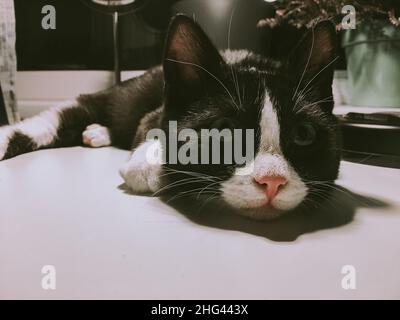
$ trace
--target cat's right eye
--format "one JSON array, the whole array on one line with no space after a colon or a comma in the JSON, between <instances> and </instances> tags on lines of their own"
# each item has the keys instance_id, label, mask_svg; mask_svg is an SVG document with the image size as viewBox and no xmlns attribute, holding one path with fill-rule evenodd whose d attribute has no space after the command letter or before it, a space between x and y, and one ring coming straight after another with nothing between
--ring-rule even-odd
<instances>
[{"instance_id":1,"label":"cat's right eye","mask_svg":"<svg viewBox=\"0 0 400 320\"><path fill-rule=\"evenodd\" d=\"M212 124L212 128L218 129L219 130L228 129L232 130L235 128L235 124L234 123L231 119L225 118L215 120Z\"/></svg>"},{"instance_id":2,"label":"cat's right eye","mask_svg":"<svg viewBox=\"0 0 400 320\"><path fill-rule=\"evenodd\" d=\"M303 147L312 145L316 139L317 133L315 128L314 125L308 122L304 122L295 126L293 130L293 142L297 145Z\"/></svg>"}]
</instances>

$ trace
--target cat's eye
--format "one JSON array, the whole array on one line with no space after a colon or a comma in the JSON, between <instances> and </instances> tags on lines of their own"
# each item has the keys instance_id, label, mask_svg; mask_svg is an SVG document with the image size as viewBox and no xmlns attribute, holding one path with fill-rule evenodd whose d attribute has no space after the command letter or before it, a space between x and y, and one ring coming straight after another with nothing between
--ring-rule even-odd
<instances>
[{"instance_id":1,"label":"cat's eye","mask_svg":"<svg viewBox=\"0 0 400 320\"><path fill-rule=\"evenodd\" d=\"M315 142L317 134L316 128L311 123L307 122L303 122L303 123L296 125L293 130L293 141L296 145L301 146L303 147L312 145Z\"/></svg>"},{"instance_id":2,"label":"cat's eye","mask_svg":"<svg viewBox=\"0 0 400 320\"><path fill-rule=\"evenodd\" d=\"M212 124L212 128L215 128L221 130L225 129L229 129L233 130L235 128L235 124L234 123L231 119L225 118L215 120Z\"/></svg>"}]
</instances>

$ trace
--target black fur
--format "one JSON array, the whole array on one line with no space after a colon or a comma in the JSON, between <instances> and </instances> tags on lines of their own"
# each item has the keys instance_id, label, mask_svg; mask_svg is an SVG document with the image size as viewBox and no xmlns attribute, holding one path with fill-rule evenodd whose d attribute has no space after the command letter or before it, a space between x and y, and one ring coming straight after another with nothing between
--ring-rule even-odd
<instances>
[{"instance_id":1,"label":"black fur","mask_svg":"<svg viewBox=\"0 0 400 320\"><path fill-rule=\"evenodd\" d=\"M31 152L37 149L36 143L29 137L17 131L15 132L14 132L9 141L7 150L4 156L4 159L8 159L16 156L22 154Z\"/></svg>"}]
</instances>

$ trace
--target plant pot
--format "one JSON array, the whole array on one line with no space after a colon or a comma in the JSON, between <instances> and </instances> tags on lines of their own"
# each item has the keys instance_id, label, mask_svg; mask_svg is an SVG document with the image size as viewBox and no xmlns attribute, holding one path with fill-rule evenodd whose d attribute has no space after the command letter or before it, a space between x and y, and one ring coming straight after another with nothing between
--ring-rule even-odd
<instances>
[{"instance_id":1,"label":"plant pot","mask_svg":"<svg viewBox=\"0 0 400 320\"><path fill-rule=\"evenodd\" d=\"M355 30L345 30L342 44L346 53L349 84L350 86L351 104L355 106L380 107L400 107L400 29L389 25L382 27L362 27Z\"/></svg>"}]
</instances>

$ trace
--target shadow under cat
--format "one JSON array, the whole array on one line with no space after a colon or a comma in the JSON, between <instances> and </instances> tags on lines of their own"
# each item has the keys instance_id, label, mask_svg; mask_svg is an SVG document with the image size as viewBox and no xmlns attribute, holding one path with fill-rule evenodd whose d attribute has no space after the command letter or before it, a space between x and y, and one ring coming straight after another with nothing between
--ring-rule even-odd
<instances>
[{"instance_id":1,"label":"shadow under cat","mask_svg":"<svg viewBox=\"0 0 400 320\"><path fill-rule=\"evenodd\" d=\"M243 232L254 235L264 237L270 240L280 242L289 242L294 241L300 236L304 234L315 232L319 230L335 228L349 224L353 221L357 208L363 207L370 208L378 208L387 207L389 205L379 200L357 194L337 185L333 185L325 196L323 202L319 197L319 203L313 201L313 205L302 206L287 213L276 219L263 221L252 220L234 213L234 209L223 206L216 202L203 203L200 199L192 198L187 198L169 202L168 197L163 197L162 200L192 221L200 225L227 230L233 230Z\"/></svg>"},{"instance_id":2,"label":"shadow under cat","mask_svg":"<svg viewBox=\"0 0 400 320\"><path fill-rule=\"evenodd\" d=\"M176 196L162 196L161 200L182 214L191 221L197 224L205 226L224 230L237 231L263 237L272 241L281 242L292 242L298 239L301 235L327 229L332 229L347 225L353 221L357 208L385 208L390 206L383 201L355 193L341 186L333 185L324 193L323 198L319 197L314 199L311 204L308 200L308 205L302 205L295 209L284 214L278 218L270 220L254 220L237 214L237 209L228 207L217 200L209 201L206 196L204 200L195 196L176 199ZM127 194L133 194L126 185L122 184L118 188Z\"/></svg>"}]
</instances>

